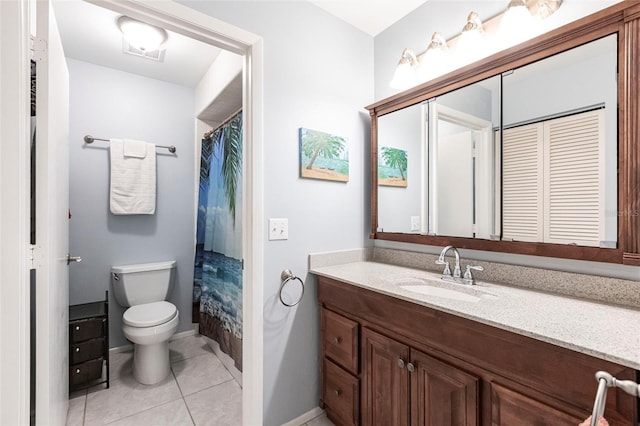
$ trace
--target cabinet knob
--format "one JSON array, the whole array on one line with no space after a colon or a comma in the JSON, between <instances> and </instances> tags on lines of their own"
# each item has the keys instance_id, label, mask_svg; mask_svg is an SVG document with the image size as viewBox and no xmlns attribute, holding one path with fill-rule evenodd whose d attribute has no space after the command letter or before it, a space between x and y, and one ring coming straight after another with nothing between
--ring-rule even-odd
<instances>
[{"instance_id":1,"label":"cabinet knob","mask_svg":"<svg viewBox=\"0 0 640 426\"><path fill-rule=\"evenodd\" d=\"M80 350L80 348L78 347L77 348L76 346L75 351L77 354Z\"/></svg>"},{"instance_id":2,"label":"cabinet knob","mask_svg":"<svg viewBox=\"0 0 640 426\"><path fill-rule=\"evenodd\" d=\"M76 371L76 374L78 374L80 373L80 369L76 369L75 373Z\"/></svg>"},{"instance_id":3,"label":"cabinet knob","mask_svg":"<svg viewBox=\"0 0 640 426\"><path fill-rule=\"evenodd\" d=\"M80 330L80 326L78 325L76 325L75 328L76 331L79 331Z\"/></svg>"},{"instance_id":4,"label":"cabinet knob","mask_svg":"<svg viewBox=\"0 0 640 426\"><path fill-rule=\"evenodd\" d=\"M408 363L407 364L407 370L411 373L413 373L415 370L415 366L410 362Z\"/></svg>"},{"instance_id":5,"label":"cabinet knob","mask_svg":"<svg viewBox=\"0 0 640 426\"><path fill-rule=\"evenodd\" d=\"M336 396L340 396L342 392L341 391L340 389L336 389L335 388L334 393Z\"/></svg>"},{"instance_id":6,"label":"cabinet knob","mask_svg":"<svg viewBox=\"0 0 640 426\"><path fill-rule=\"evenodd\" d=\"M332 340L333 344L337 345L341 342L341 338L339 337L334 337Z\"/></svg>"},{"instance_id":7,"label":"cabinet knob","mask_svg":"<svg viewBox=\"0 0 640 426\"><path fill-rule=\"evenodd\" d=\"M397 364L400 369L404 368L405 366L405 362L401 359L400 358L397 360Z\"/></svg>"}]
</instances>

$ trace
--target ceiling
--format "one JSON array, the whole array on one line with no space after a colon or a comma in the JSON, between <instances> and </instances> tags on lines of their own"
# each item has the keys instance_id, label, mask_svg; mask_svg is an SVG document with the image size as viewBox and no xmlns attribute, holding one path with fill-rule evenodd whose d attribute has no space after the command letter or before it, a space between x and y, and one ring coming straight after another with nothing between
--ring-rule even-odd
<instances>
[{"instance_id":1,"label":"ceiling","mask_svg":"<svg viewBox=\"0 0 640 426\"><path fill-rule=\"evenodd\" d=\"M78 0L53 1L54 10L66 57L75 59L189 87L195 87L220 52L219 48L198 41L173 32L168 31L168 38L165 44L166 51L163 62L160 62L123 53L122 37L116 23L120 14L87 2Z\"/></svg>"},{"instance_id":2,"label":"ceiling","mask_svg":"<svg viewBox=\"0 0 640 426\"><path fill-rule=\"evenodd\" d=\"M428 0L308 0L316 5L342 20L347 22L364 32L372 36L375 36L396 22L427 1Z\"/></svg>"}]
</instances>

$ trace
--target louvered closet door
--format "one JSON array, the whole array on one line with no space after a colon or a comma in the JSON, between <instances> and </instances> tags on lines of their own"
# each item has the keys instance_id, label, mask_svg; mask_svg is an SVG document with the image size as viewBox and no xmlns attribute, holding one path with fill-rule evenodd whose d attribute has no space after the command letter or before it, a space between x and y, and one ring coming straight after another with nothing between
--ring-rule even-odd
<instances>
[{"instance_id":1,"label":"louvered closet door","mask_svg":"<svg viewBox=\"0 0 640 426\"><path fill-rule=\"evenodd\" d=\"M543 168L543 151L542 147L543 129L542 124L538 123L504 130L502 155L503 161L502 187L503 191L503 239L508 240L512 239L516 241L539 242L543 241Z\"/></svg>"},{"instance_id":2,"label":"louvered closet door","mask_svg":"<svg viewBox=\"0 0 640 426\"><path fill-rule=\"evenodd\" d=\"M604 157L600 150L604 148L604 109L556 119L546 122L544 127L545 137L545 176L544 180L545 206L545 243L574 244L585 246L599 246L603 235L604 215L604 190L600 185L604 181L602 161Z\"/></svg>"}]
</instances>

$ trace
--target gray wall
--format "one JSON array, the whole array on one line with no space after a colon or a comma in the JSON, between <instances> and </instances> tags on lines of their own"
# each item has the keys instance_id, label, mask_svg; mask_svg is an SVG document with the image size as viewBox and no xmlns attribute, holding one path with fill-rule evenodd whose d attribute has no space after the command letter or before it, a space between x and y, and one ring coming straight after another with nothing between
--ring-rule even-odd
<instances>
[{"instance_id":1,"label":"gray wall","mask_svg":"<svg viewBox=\"0 0 640 426\"><path fill-rule=\"evenodd\" d=\"M264 424L269 425L281 424L317 407L319 399L319 316L317 304L315 279L308 273L308 253L362 247L367 245L369 201L369 116L363 107L373 102L373 39L308 2L252 1L213 2L185 1L188 6L264 37L264 224L270 218L289 218L289 239L285 241L264 241L264 270L261 281L244 285L264 285ZM350 165L350 179L348 184L299 178L298 127L311 128L346 137L348 142ZM281 271L287 267L306 281L304 300L295 308L287 309L276 301Z\"/></svg>"},{"instance_id":2,"label":"gray wall","mask_svg":"<svg viewBox=\"0 0 640 426\"><path fill-rule=\"evenodd\" d=\"M176 305L180 313L179 331L191 329L191 303L194 243L194 89L143 77L67 58L70 78L70 209L72 216L70 222L70 252L83 258L83 262L70 266L69 304L83 303L103 299L105 290L110 290L110 347L128 344L122 333L122 308L114 300L110 282L110 267L114 265L140 263L171 259L177 261L176 279L169 300ZM87 134L102 138L120 137L142 140L162 145L174 145L178 148L175 157L163 149L157 149L157 202L155 215L114 216L109 211L109 156L108 143L98 141L91 145L84 144L82 137Z\"/></svg>"}]
</instances>

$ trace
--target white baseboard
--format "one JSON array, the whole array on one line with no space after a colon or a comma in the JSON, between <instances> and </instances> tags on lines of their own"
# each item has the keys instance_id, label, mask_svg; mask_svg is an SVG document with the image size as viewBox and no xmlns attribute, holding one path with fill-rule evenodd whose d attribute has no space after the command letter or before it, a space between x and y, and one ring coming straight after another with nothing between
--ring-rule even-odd
<instances>
[{"instance_id":1,"label":"white baseboard","mask_svg":"<svg viewBox=\"0 0 640 426\"><path fill-rule=\"evenodd\" d=\"M202 336L205 340L214 353L222 363L232 376L238 384L242 385L242 373L235 366L235 361L227 354L222 351L217 341L211 339L206 336Z\"/></svg>"},{"instance_id":2,"label":"white baseboard","mask_svg":"<svg viewBox=\"0 0 640 426\"><path fill-rule=\"evenodd\" d=\"M109 349L109 354L113 354L133 351L134 345L130 344L112 348ZM178 339L184 338L189 336L198 334L195 328L194 329L176 333L168 340L172 341Z\"/></svg>"},{"instance_id":3,"label":"white baseboard","mask_svg":"<svg viewBox=\"0 0 640 426\"><path fill-rule=\"evenodd\" d=\"M323 414L324 410L319 407L316 407L311 410L294 419L293 419L288 422L283 424L282 426L300 426L310 421Z\"/></svg>"}]
</instances>

